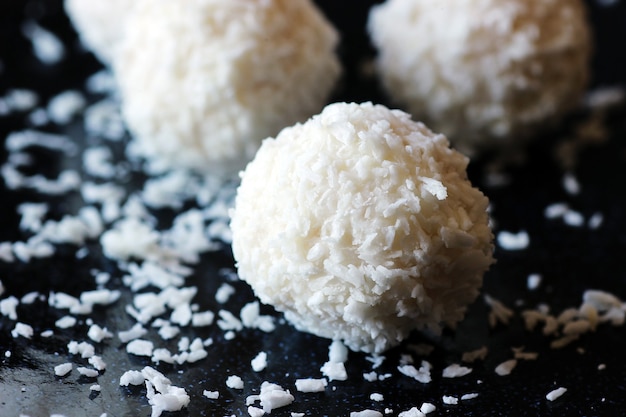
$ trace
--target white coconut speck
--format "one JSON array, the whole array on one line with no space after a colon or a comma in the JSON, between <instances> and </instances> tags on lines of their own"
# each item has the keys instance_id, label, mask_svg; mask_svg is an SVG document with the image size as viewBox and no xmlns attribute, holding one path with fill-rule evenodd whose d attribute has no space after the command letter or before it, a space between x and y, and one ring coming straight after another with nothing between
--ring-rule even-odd
<instances>
[{"instance_id":1,"label":"white coconut speck","mask_svg":"<svg viewBox=\"0 0 626 417\"><path fill-rule=\"evenodd\" d=\"M209 399L218 399L219 397L219 391L212 391L204 390L203 392L203 396Z\"/></svg>"},{"instance_id":2,"label":"white coconut speck","mask_svg":"<svg viewBox=\"0 0 626 417\"><path fill-rule=\"evenodd\" d=\"M73 367L72 363L64 363L54 367L54 369L55 375L61 377L66 375L70 373Z\"/></svg>"},{"instance_id":3,"label":"white coconut speck","mask_svg":"<svg viewBox=\"0 0 626 417\"><path fill-rule=\"evenodd\" d=\"M227 378L226 382L226 386L233 389L243 389L244 387L244 383L240 376L235 375L231 375Z\"/></svg>"},{"instance_id":4,"label":"white coconut speck","mask_svg":"<svg viewBox=\"0 0 626 417\"><path fill-rule=\"evenodd\" d=\"M472 369L467 367L461 366L458 364L452 364L445 368L442 372L442 378L455 378L464 376L470 374L472 371Z\"/></svg>"},{"instance_id":5,"label":"white coconut speck","mask_svg":"<svg viewBox=\"0 0 626 417\"><path fill-rule=\"evenodd\" d=\"M77 370L81 375L86 377L89 378L94 378L99 376L99 372L97 370L84 367L78 367Z\"/></svg>"},{"instance_id":6,"label":"white coconut speck","mask_svg":"<svg viewBox=\"0 0 626 417\"><path fill-rule=\"evenodd\" d=\"M411 409L398 413L398 417L424 417L425 415L424 413L420 411L421 410L416 407L412 407Z\"/></svg>"},{"instance_id":7,"label":"white coconut speck","mask_svg":"<svg viewBox=\"0 0 626 417\"><path fill-rule=\"evenodd\" d=\"M263 352L259 352L251 362L252 369L256 372L259 372L263 370L267 367L267 353L262 351Z\"/></svg>"},{"instance_id":8,"label":"white coconut speck","mask_svg":"<svg viewBox=\"0 0 626 417\"><path fill-rule=\"evenodd\" d=\"M144 384L145 379L141 371L129 370L124 373L120 378L119 386L125 386L134 385L136 386Z\"/></svg>"},{"instance_id":9,"label":"white coconut speck","mask_svg":"<svg viewBox=\"0 0 626 417\"><path fill-rule=\"evenodd\" d=\"M324 392L328 384L327 380L324 378L315 379L313 378L305 378L301 379L296 379L295 384L297 391L306 393L319 392Z\"/></svg>"},{"instance_id":10,"label":"white coconut speck","mask_svg":"<svg viewBox=\"0 0 626 417\"><path fill-rule=\"evenodd\" d=\"M351 412L350 413L350 417L381 417L384 415L380 412L375 410L368 409L366 410Z\"/></svg>"},{"instance_id":11,"label":"white coconut speck","mask_svg":"<svg viewBox=\"0 0 626 417\"><path fill-rule=\"evenodd\" d=\"M422 359L421 365L419 369L412 365L404 365L397 367L400 373L413 378L422 383L431 383L431 373L432 365L428 362Z\"/></svg>"},{"instance_id":12,"label":"white coconut speck","mask_svg":"<svg viewBox=\"0 0 626 417\"><path fill-rule=\"evenodd\" d=\"M118 337L122 343L126 343L132 340L141 338L143 336L148 332L140 323L136 323L128 330L118 332Z\"/></svg>"},{"instance_id":13,"label":"white coconut speck","mask_svg":"<svg viewBox=\"0 0 626 417\"><path fill-rule=\"evenodd\" d=\"M11 332L12 338L16 338L20 336L25 338L28 339L32 338L32 337L34 333L33 327L25 323L17 322L14 328Z\"/></svg>"},{"instance_id":14,"label":"white coconut speck","mask_svg":"<svg viewBox=\"0 0 626 417\"><path fill-rule=\"evenodd\" d=\"M546 399L550 401L553 401L557 399L563 395L567 390L567 389L563 387L559 387L559 388L553 390L546 394Z\"/></svg>"},{"instance_id":15,"label":"white coconut speck","mask_svg":"<svg viewBox=\"0 0 626 417\"><path fill-rule=\"evenodd\" d=\"M126 352L139 356L151 356L154 348L154 345L152 341L140 339L136 339L129 342L126 347Z\"/></svg>"},{"instance_id":16,"label":"white coconut speck","mask_svg":"<svg viewBox=\"0 0 626 417\"><path fill-rule=\"evenodd\" d=\"M459 400L458 399L457 397L452 396L448 396L444 395L442 398L442 402L447 405L457 405Z\"/></svg>"},{"instance_id":17,"label":"white coconut speck","mask_svg":"<svg viewBox=\"0 0 626 417\"><path fill-rule=\"evenodd\" d=\"M12 320L17 320L18 316L17 315L17 306L19 305L19 301L16 297L12 295L0 300L0 314Z\"/></svg>"},{"instance_id":18,"label":"white coconut speck","mask_svg":"<svg viewBox=\"0 0 626 417\"><path fill-rule=\"evenodd\" d=\"M49 65L57 64L64 58L66 53L64 45L56 35L40 26L33 21L28 21L23 24L22 29L23 34L31 41L35 56L43 63Z\"/></svg>"},{"instance_id":19,"label":"white coconut speck","mask_svg":"<svg viewBox=\"0 0 626 417\"><path fill-rule=\"evenodd\" d=\"M514 251L526 249L530 243L530 239L528 233L523 230L516 233L505 231L500 231L497 235L497 242L500 247L506 250Z\"/></svg>"},{"instance_id":20,"label":"white coconut speck","mask_svg":"<svg viewBox=\"0 0 626 417\"><path fill-rule=\"evenodd\" d=\"M540 274L530 274L527 278L527 288L532 291L538 289L541 283L543 278Z\"/></svg>"},{"instance_id":21,"label":"white coconut speck","mask_svg":"<svg viewBox=\"0 0 626 417\"><path fill-rule=\"evenodd\" d=\"M63 317L59 319L55 322L55 326L58 328L62 329L66 329L75 326L77 322L77 319L71 316L63 316Z\"/></svg>"},{"instance_id":22,"label":"white coconut speck","mask_svg":"<svg viewBox=\"0 0 626 417\"><path fill-rule=\"evenodd\" d=\"M510 359L499 364L495 369L495 373L500 376L506 376L510 374L517 365L517 360L515 359Z\"/></svg>"},{"instance_id":23,"label":"white coconut speck","mask_svg":"<svg viewBox=\"0 0 626 417\"><path fill-rule=\"evenodd\" d=\"M113 334L105 328L103 328L95 324L92 324L89 329L87 335L91 340L97 343L101 342L105 339L113 337Z\"/></svg>"},{"instance_id":24,"label":"white coconut speck","mask_svg":"<svg viewBox=\"0 0 626 417\"><path fill-rule=\"evenodd\" d=\"M378 393L373 393L371 394L370 395L370 400L378 402L380 402L384 400L384 396L382 394Z\"/></svg>"},{"instance_id":25,"label":"white coconut speck","mask_svg":"<svg viewBox=\"0 0 626 417\"><path fill-rule=\"evenodd\" d=\"M76 90L67 90L55 96L48 102L47 111L50 120L60 125L64 125L70 122L86 105L86 101L82 93Z\"/></svg>"}]
</instances>

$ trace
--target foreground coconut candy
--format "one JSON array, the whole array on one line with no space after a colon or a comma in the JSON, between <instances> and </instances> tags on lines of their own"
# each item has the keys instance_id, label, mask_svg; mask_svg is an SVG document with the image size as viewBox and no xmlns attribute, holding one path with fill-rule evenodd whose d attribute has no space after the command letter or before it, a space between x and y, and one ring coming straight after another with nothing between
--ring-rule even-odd
<instances>
[{"instance_id":1,"label":"foreground coconut candy","mask_svg":"<svg viewBox=\"0 0 626 417\"><path fill-rule=\"evenodd\" d=\"M468 159L450 147L447 139L415 121L406 113L370 103L359 104L335 103L305 123L284 129L277 137L265 140L256 156L243 173L231 219L233 250L240 277L250 284L262 302L273 305L298 329L343 342L354 351L381 352L401 342L416 328L438 332L444 325L453 326L463 318L467 305L476 298L485 272L493 262L493 236L488 223L488 198L470 184L466 174Z\"/></svg>"}]
</instances>

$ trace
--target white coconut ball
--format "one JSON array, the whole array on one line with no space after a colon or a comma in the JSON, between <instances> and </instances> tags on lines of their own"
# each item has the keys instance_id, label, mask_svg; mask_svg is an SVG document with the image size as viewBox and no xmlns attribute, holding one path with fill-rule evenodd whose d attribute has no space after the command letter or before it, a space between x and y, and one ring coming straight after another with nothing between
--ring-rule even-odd
<instances>
[{"instance_id":1,"label":"white coconut ball","mask_svg":"<svg viewBox=\"0 0 626 417\"><path fill-rule=\"evenodd\" d=\"M265 140L256 156L243 173L231 219L232 246L240 277L249 283L262 302L274 306L298 329L324 337L342 341L353 350L381 352L399 343L414 329L440 330L441 325L454 326L464 315L467 306L478 294L483 275L492 262L493 238L488 221L488 199L470 183L465 172L469 159L451 148L443 135L433 133L420 123L412 121L409 114L379 105L336 103L329 106L305 123L282 130L276 138Z\"/></svg>"},{"instance_id":2,"label":"white coconut ball","mask_svg":"<svg viewBox=\"0 0 626 417\"><path fill-rule=\"evenodd\" d=\"M371 10L368 25L373 43L378 50L377 67L384 86L394 100L432 128L447 135L455 146L468 150L490 147L506 147L530 136L558 120L578 103L589 79L590 32L582 0L418 0L389 0Z\"/></svg>"},{"instance_id":3,"label":"white coconut ball","mask_svg":"<svg viewBox=\"0 0 626 417\"><path fill-rule=\"evenodd\" d=\"M122 97L122 109L128 126L135 139L135 151L152 161L152 165L167 168L181 167L216 173L239 171L253 157L262 139L276 134L284 127L303 120L320 111L340 74L340 66L335 50L338 43L338 33L310 0L259 0L253 1L231 0L140 0L128 21L127 35L115 67Z\"/></svg>"},{"instance_id":4,"label":"white coconut ball","mask_svg":"<svg viewBox=\"0 0 626 417\"><path fill-rule=\"evenodd\" d=\"M78 33L82 43L97 56L102 63L110 65L123 37L126 19L134 6L136 0L65 0L64 5L67 14Z\"/></svg>"}]
</instances>

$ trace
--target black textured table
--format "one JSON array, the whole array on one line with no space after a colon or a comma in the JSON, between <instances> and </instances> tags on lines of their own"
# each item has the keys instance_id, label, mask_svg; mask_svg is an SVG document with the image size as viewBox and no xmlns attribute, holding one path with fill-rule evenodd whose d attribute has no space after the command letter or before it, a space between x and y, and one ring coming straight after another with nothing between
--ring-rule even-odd
<instances>
[{"instance_id":1,"label":"black textured table","mask_svg":"<svg viewBox=\"0 0 626 417\"><path fill-rule=\"evenodd\" d=\"M319 369L328 359L329 341L301 333L277 319L276 331L268 333L246 328L229 341L218 325L182 329L181 337L212 339L207 358L193 364L156 366L148 359L128 354L116 336L94 345L108 366L96 379L78 375L75 367L88 362L67 352L70 340L87 341L87 318L104 325L114 334L135 324L124 308L133 297L114 261L103 256L97 239L87 241L88 255L77 258L77 245L58 245L55 256L29 261L0 262L1 299L37 292L45 297L18 306L16 319L0 315L0 416L100 416L150 416L145 387L119 387L119 377L127 370L153 366L189 393L192 402L182 411L165 415L188 416L247 416L246 396L258 394L262 381L274 382L291 391L296 399L291 405L271 411L274 416L289 416L292 411L311 416L349 416L350 412L370 409L394 415L428 401L437 407L432 415L490 416L503 415L572 416L614 416L626 414L626 328L605 323L559 350L549 345L556 338L544 336L539 328L527 332L521 312L545 303L555 315L567 308L580 306L585 289L600 289L626 300L626 108L623 103L604 113L607 137L579 145L576 165L565 166L561 152L576 139L576 127L589 120L592 110L582 109L570 117L563 127L531 142L524 163L510 165L500 172L509 179L505 186L495 186L487 180L494 161L489 155L471 161L469 178L491 198L495 233L526 231L531 241L527 248L512 251L496 246L497 262L486 275L483 292L498 300L514 312L508 324L488 325L489 308L481 296L471 307L456 331L446 330L440 338L416 334L410 341L385 354L386 359L375 372L392 376L369 383L362 375L373 370L366 354L351 353L345 365L349 378L345 381L331 381L324 393L300 393L294 388L296 378L321 377ZM92 55L82 51L58 0L3 0L0 5L0 98L15 88L35 91L41 104L68 88L84 91L85 79L101 67ZM333 100L388 102L373 79L365 76L361 70L373 54L364 30L367 8L374 2L361 0L319 1L319 5L342 32L343 42L340 51L346 74ZM592 88L625 84L626 80L626 2L606 6L588 0L596 44ZM202 311L225 309L236 313L255 296L243 282L233 281L222 270L234 268L229 247L206 253L184 285L198 287L194 301ZM30 235L19 228L18 206L25 202L47 202L50 206L49 217L57 219L83 205L76 191L53 197L22 188L8 189L3 182L0 203L0 242L24 241ZM68 313L48 305L47 294L62 292L76 296L95 287L92 268L112 274L107 288L121 291L121 299L109 306L97 307L91 315L78 317L78 325L64 330L55 328L55 321ZM22 28L25 21L35 21L58 36L65 45L66 57L58 63L45 65L36 58ZM81 169L80 154L68 155L34 146L25 150L36 161L25 170L28 175L40 173L54 178L63 168ZM569 225L561 219L546 218L545 209L555 203L565 203L587 221L601 214L600 227ZM460 378L443 378L441 372L448 365L461 362L462 353L487 346L487 358L467 365L473 372ZM398 364L409 354L418 366L423 358L432 364L432 382L423 384L398 372ZM80 116L65 125L46 124L35 129L69 136L81 149L87 145ZM32 110L0 115L0 138L33 127L28 116ZM512 347L538 353L536 360L520 360L509 376L499 376L493 369L513 356ZM237 290L224 307L215 301L215 291L226 281ZM268 367L259 373L252 370L249 361L261 351L268 353ZM34 327L32 339L10 334L18 321ZM63 378L54 375L54 366L66 362L75 363L73 372ZM229 375L241 376L245 389L229 389L224 382ZM442 397L478 393L478 397L444 405ZM577 180L581 192L573 193L562 184L568 174ZM548 402L545 394L561 386L568 389L562 397ZM533 291L526 286L530 274L541 274L541 284ZM431 344L433 352L421 357L411 346ZM162 342L153 331L147 337L174 350L177 341ZM203 397L204 390L221 392L217 401ZM157 214L166 222L177 213L165 210ZM131 189L142 177L138 173L126 184ZM11 152L0 150L0 163L5 163ZM382 393L382 401L371 400L371 393ZM45 329L55 329L51 337L40 336ZM92 384L100 384L101 391L89 391ZM263 314L274 314L270 308L262 307ZM92 94L85 94L89 102L98 99ZM120 148L124 141L110 145Z\"/></svg>"}]
</instances>

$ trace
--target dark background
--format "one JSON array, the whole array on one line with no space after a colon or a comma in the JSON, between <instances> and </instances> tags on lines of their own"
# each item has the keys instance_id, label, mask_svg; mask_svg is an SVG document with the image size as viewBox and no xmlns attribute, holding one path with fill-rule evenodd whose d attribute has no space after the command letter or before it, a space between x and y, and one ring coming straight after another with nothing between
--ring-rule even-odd
<instances>
[{"instance_id":1,"label":"dark background","mask_svg":"<svg viewBox=\"0 0 626 417\"><path fill-rule=\"evenodd\" d=\"M232 341L226 341L218 328L187 330L186 336L213 337L216 343L208 349L210 357L194 365L158 367L177 385L185 388L192 398L190 406L175 416L201 416L247 415L245 401L267 379L293 391L297 401L291 406L273 411L271 415L288 416L290 411L305 411L312 416L339 416L367 408L393 408L393 415L427 401L438 405L434 415L493 416L626 416L626 328L604 325L562 350L549 349L549 340L536 331L525 332L519 312L545 302L555 313L580 304L583 291L590 288L607 290L626 300L626 267L623 262L626 245L626 110L622 105L607 116L610 136L606 142L585 146L573 173L581 183L582 193L573 197L564 191L561 182L565 171L555 154L564 139L572 136L578 123L588 116L584 109L571 116L558 130L539 137L529 146L525 163L505 169L512 182L504 188L488 188L483 178L494 157L488 155L471 161L470 179L490 197L497 230L528 231L532 244L523 251L496 250L497 264L487 273L483 290L517 311L509 326L488 327L486 318L488 309L479 298L455 333L447 330L439 340L416 334L410 343L429 342L436 347L428 359L434 366L432 383L423 385L395 371L400 355L408 352L406 344L389 352L379 373L392 372L393 378L373 383L363 381L362 374L372 368L363 355L351 353L347 366L350 379L344 382L332 382L324 394L294 393L293 380L302 377L319 377L318 369L327 359L328 341L295 331L285 324L269 335L246 329ZM151 363L128 355L115 338L98 347L108 366L97 381L103 388L99 396L88 393L95 380L79 377L75 370L66 378L54 377L53 365L80 360L66 353L69 340L85 340L85 323L47 339L36 336L30 341L9 336L15 322L0 316L0 416L17 416L22 413L36 417L59 413L69 417L89 415L129 416L150 414L143 388L119 388L119 375L128 368L138 369ZM27 88L37 91L41 103L69 88L82 89L87 76L101 67L92 55L82 51L58 0L1 0L0 5L0 97L10 88ZM75 258L76 247L62 246L55 258L27 263L0 263L0 279L10 293L18 297L32 291L61 291L76 295L95 286L88 270L94 267L114 273L111 288L123 288L114 263L99 255L97 243L88 243L92 254L82 261ZM364 28L368 7L377 2L361 0L317 1L342 34L341 55L346 73L333 100L389 103L374 79L364 76L360 68L373 56ZM592 87L626 83L626 4L622 1L611 7L602 7L595 1L587 1L595 40ZM59 217L79 203L79 196L45 197L22 190L12 191L2 188L0 203L0 241L24 240L25 236L18 228L17 206L24 201L50 201L52 217ZM29 42L21 35L21 23L28 17L57 34L66 43L68 56L59 64L44 66L32 55ZM216 309L213 293L225 279L217 270L234 264L228 248L206 255L188 284L199 287L197 301L204 308ZM604 214L604 224L597 230L570 227L557 220L546 220L542 212L548 204L564 201L587 217L599 211ZM460 379L441 379L441 368L460 360L461 353L485 345L490 349L486 360L471 365L473 373ZM34 325L36 334L65 314L42 303L19 307L19 320ZM107 323L110 331L124 330L133 323L122 310L132 297L127 291L116 305L93 312L94 321ZM520 346L540 354L537 361L522 361L509 377L498 377L492 369L512 356L510 348ZM78 166L78 161L35 150L39 171L52 174L62 166ZM0 118L0 137L28 127L25 113ZM233 283L238 291L228 307L233 312L254 298L245 283ZM260 374L250 371L249 362L262 349L270 355L268 368ZM43 130L69 134L82 144L81 124L76 122L66 127L48 126ZM443 406L440 397L477 392L479 396L455 406ZM247 385L243 392L225 388L224 381L229 374L239 374ZM544 280L539 290L531 292L525 286L530 273L540 273ZM545 394L560 385L569 389L565 395L553 403L545 400ZM219 401L202 398L202 389L221 391ZM372 392L382 393L386 399L378 404L368 398Z\"/></svg>"}]
</instances>

